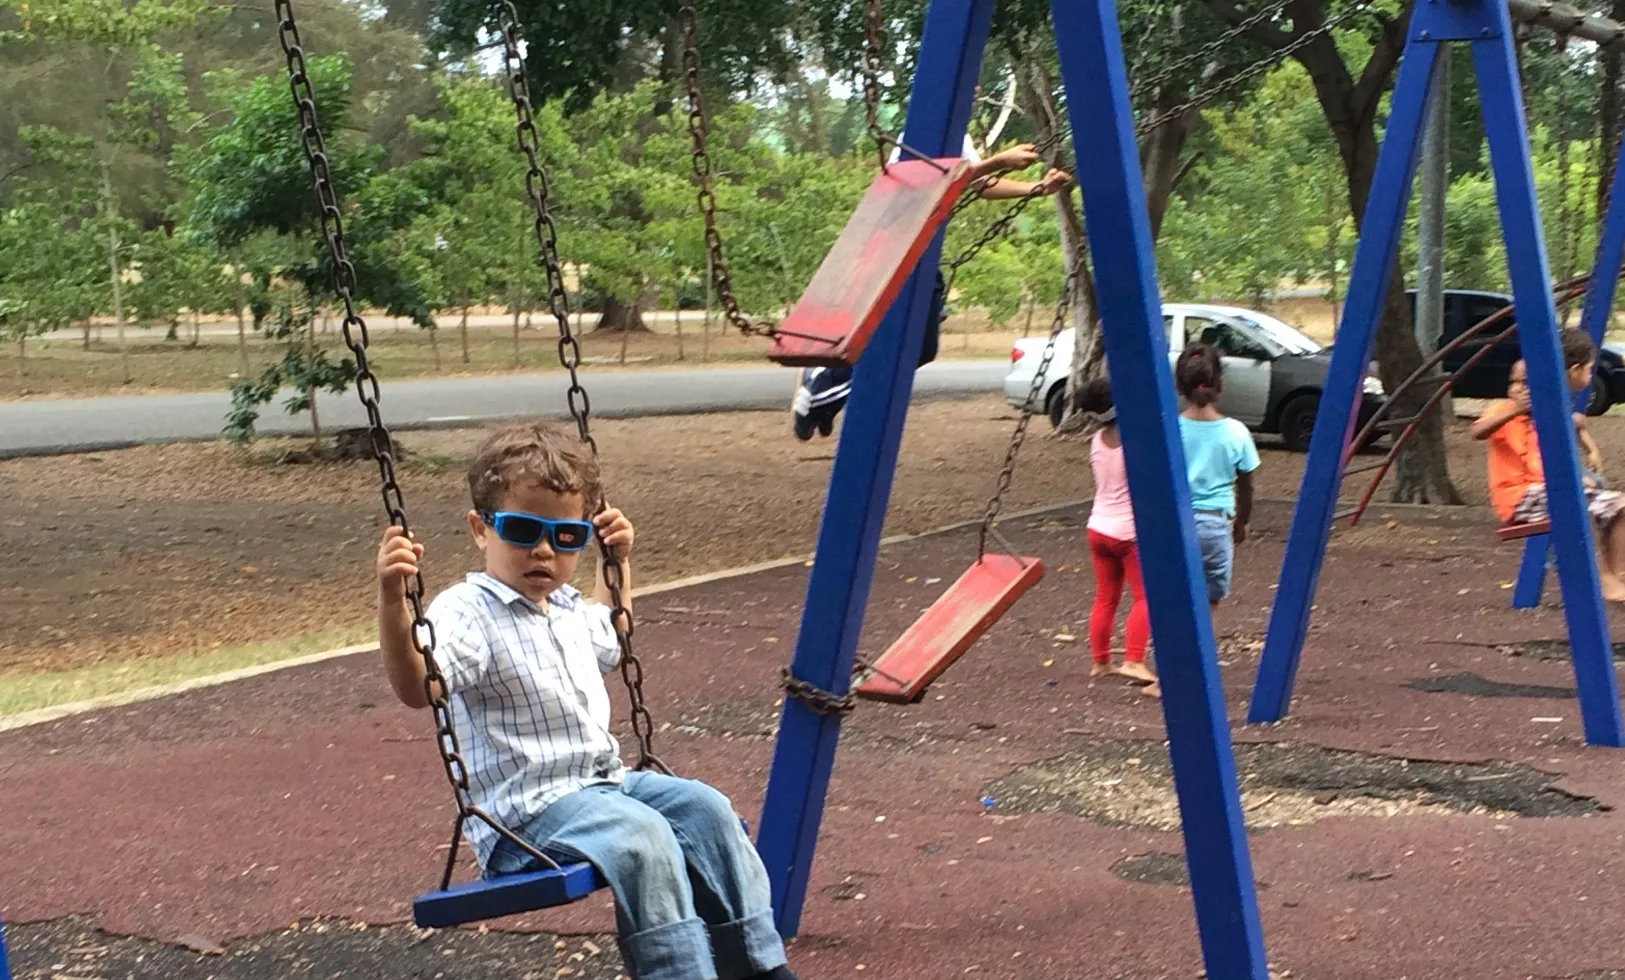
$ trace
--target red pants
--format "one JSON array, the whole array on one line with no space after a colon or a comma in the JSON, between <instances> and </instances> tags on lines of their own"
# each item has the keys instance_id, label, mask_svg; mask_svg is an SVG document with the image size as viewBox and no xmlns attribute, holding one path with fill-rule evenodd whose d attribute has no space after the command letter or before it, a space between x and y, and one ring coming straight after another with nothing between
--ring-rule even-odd
<instances>
[{"instance_id":1,"label":"red pants","mask_svg":"<svg viewBox=\"0 0 1625 980\"><path fill-rule=\"evenodd\" d=\"M1144 662L1149 638L1149 625L1136 549L1134 541L1121 541L1090 530L1087 535L1096 581L1095 597L1090 619L1090 645L1094 663L1103 664L1110 662L1111 642L1117 612L1125 582L1132 595L1125 633L1125 661L1133 663Z\"/></svg>"}]
</instances>

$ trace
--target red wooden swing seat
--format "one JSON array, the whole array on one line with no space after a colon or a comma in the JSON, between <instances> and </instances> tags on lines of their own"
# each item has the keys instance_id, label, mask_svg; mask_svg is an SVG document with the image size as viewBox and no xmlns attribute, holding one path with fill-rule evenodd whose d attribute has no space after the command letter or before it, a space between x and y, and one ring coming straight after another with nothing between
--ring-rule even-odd
<instances>
[{"instance_id":1,"label":"red wooden swing seat","mask_svg":"<svg viewBox=\"0 0 1625 980\"><path fill-rule=\"evenodd\" d=\"M1039 558L986 555L969 568L872 666L872 674L855 689L857 697L895 703L911 703L918 700L930 684L967 651L1027 590L1041 579L1045 570Z\"/></svg>"},{"instance_id":2,"label":"red wooden swing seat","mask_svg":"<svg viewBox=\"0 0 1625 980\"><path fill-rule=\"evenodd\" d=\"M945 158L935 163L911 158L891 163L873 182L788 318L780 326L768 354L769 359L787 366L828 367L854 363L970 180L970 164L959 158Z\"/></svg>"},{"instance_id":3,"label":"red wooden swing seat","mask_svg":"<svg viewBox=\"0 0 1625 980\"><path fill-rule=\"evenodd\" d=\"M1539 521L1529 523L1500 526L1496 532L1498 540L1503 542L1521 539L1549 533L1550 529L1549 521Z\"/></svg>"}]
</instances>

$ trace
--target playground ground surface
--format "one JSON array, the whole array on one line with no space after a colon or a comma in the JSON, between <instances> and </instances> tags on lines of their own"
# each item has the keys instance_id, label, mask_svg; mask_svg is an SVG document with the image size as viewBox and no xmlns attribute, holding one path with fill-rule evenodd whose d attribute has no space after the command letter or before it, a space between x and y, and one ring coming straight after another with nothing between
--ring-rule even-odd
<instances>
[{"instance_id":1,"label":"playground ground surface","mask_svg":"<svg viewBox=\"0 0 1625 980\"><path fill-rule=\"evenodd\" d=\"M1275 728L1236 728L1237 757L1266 940L1277 977L1346 980L1625 977L1625 871L1617 809L1625 800L1625 754L1582 745L1559 609L1517 613L1506 608L1517 550L1497 543L1483 510L1376 509L1368 523L1334 537L1291 719ZM476 930L422 935L404 925L411 897L432 885L451 812L424 719L394 704L371 656L361 654L0 734L0 882L14 971L26 980L335 977L607 980L618 975L606 898ZM1048 576L916 706L864 705L846 724L803 925L790 953L800 976L1132 980L1202 976L1158 705L1119 681L1089 682L1084 632L1090 583L1078 506L1008 521L1009 537L1048 564ZM638 605L661 754L681 771L716 782L756 824L772 749L780 666L790 655L807 568L790 564L650 596ZM1239 560L1237 594L1218 614L1220 664L1231 718L1242 715L1291 508L1264 502ZM969 562L974 536L962 530L902 542L882 550L862 646L874 656Z\"/></svg>"}]
</instances>

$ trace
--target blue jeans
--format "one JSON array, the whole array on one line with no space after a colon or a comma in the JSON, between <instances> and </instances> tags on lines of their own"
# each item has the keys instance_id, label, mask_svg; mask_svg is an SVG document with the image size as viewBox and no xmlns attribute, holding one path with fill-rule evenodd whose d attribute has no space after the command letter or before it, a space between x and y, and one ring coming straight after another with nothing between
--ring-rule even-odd
<instances>
[{"instance_id":1,"label":"blue jeans","mask_svg":"<svg viewBox=\"0 0 1625 980\"><path fill-rule=\"evenodd\" d=\"M599 870L614 894L621 955L635 980L740 980L786 965L786 954L773 920L769 882L764 867L727 797L705 783L647 772L629 772L623 784L586 787L552 804L518 832L560 863L587 860ZM496 875L538 870L535 859L504 841L493 852L486 873Z\"/></svg>"},{"instance_id":2,"label":"blue jeans","mask_svg":"<svg viewBox=\"0 0 1625 980\"><path fill-rule=\"evenodd\" d=\"M1234 548L1231 518L1225 513L1214 511L1196 511L1193 515L1209 603L1216 603L1226 599L1230 591Z\"/></svg>"}]
</instances>

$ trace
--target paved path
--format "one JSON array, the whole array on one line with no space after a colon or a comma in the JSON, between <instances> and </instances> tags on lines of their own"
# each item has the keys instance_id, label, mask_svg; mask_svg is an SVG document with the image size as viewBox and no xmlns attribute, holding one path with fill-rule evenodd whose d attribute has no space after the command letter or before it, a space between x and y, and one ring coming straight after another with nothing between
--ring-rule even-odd
<instances>
[{"instance_id":1,"label":"paved path","mask_svg":"<svg viewBox=\"0 0 1625 980\"><path fill-rule=\"evenodd\" d=\"M0 457L107 449L145 443L212 439L219 434L230 398L224 391L178 395L114 397L0 404ZM730 369L615 371L594 372L586 376L594 414L611 417L788 408L794 373L781 367ZM524 416L562 417L565 413L566 376L560 373L385 382L382 395L386 418L396 428L409 429ZM919 371L915 395L920 398L998 390L1008 366L1003 360L939 362ZM362 425L365 419L353 391L340 396L319 396L318 405L324 428ZM279 400L264 410L259 428L265 434L294 434L308 430L307 418L283 415Z\"/></svg>"}]
</instances>

